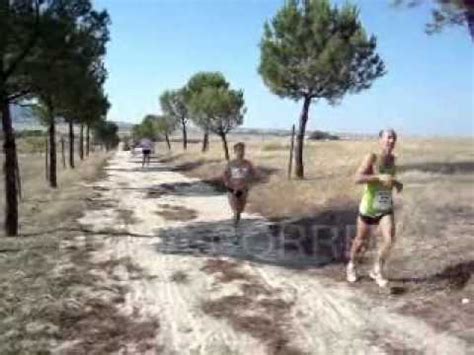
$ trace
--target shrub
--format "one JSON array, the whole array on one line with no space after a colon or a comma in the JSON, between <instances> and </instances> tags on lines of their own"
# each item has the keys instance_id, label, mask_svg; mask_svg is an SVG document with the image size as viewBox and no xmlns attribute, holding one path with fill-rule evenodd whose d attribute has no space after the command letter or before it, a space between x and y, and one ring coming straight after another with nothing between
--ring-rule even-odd
<instances>
[{"instance_id":1,"label":"shrub","mask_svg":"<svg viewBox=\"0 0 474 355\"><path fill-rule=\"evenodd\" d=\"M310 140L338 140L340 139L338 136L330 134L331 133L316 130L316 131L311 132L311 133L308 138Z\"/></svg>"}]
</instances>

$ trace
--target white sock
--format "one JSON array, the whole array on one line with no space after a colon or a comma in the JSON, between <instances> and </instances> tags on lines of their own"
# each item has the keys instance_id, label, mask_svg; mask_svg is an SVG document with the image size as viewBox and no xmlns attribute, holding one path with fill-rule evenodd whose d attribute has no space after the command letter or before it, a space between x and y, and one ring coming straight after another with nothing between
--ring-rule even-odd
<instances>
[{"instance_id":1,"label":"white sock","mask_svg":"<svg viewBox=\"0 0 474 355\"><path fill-rule=\"evenodd\" d=\"M381 274L382 272L382 264L380 262L376 262L374 265L374 272L378 274Z\"/></svg>"}]
</instances>

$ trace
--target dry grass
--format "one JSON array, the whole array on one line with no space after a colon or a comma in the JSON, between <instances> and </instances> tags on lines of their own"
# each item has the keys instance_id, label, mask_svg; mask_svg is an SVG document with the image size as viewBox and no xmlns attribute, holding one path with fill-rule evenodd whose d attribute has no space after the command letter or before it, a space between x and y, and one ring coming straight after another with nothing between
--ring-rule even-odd
<instances>
[{"instance_id":1,"label":"dry grass","mask_svg":"<svg viewBox=\"0 0 474 355\"><path fill-rule=\"evenodd\" d=\"M102 174L102 168L108 156L102 153L92 154L86 161L76 161L76 169L64 169L58 161L58 189L50 188L45 177L44 154L20 154L19 160L22 182L23 195L19 205L20 227L20 233L27 234L37 231L41 224L44 229L58 226L67 217L80 215L85 206L78 202L85 184L96 179L98 174ZM0 201L0 225L4 219L4 201L3 197ZM0 196L4 196L4 184L0 184ZM0 237L4 230L1 224ZM0 164L3 164L3 154L0 160ZM54 200L54 204L49 203Z\"/></svg>"}]
</instances>

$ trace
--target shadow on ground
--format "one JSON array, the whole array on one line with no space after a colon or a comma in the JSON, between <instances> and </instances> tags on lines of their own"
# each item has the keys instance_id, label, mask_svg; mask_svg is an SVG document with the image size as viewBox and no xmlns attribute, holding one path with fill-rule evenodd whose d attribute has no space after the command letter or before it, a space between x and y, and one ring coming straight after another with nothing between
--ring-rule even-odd
<instances>
[{"instance_id":1,"label":"shadow on ground","mask_svg":"<svg viewBox=\"0 0 474 355\"><path fill-rule=\"evenodd\" d=\"M213 159L215 160L207 160L202 159L194 161L180 164L179 164L169 168L171 169L169 170L184 173L192 171L204 165L219 163L221 163L221 160Z\"/></svg>"},{"instance_id":2,"label":"shadow on ground","mask_svg":"<svg viewBox=\"0 0 474 355\"><path fill-rule=\"evenodd\" d=\"M154 197L160 197L163 195L186 196L214 196L222 194L207 183L200 181L194 181L192 182L187 182L165 183L160 184L151 186L148 189L147 196L151 198Z\"/></svg>"},{"instance_id":3,"label":"shadow on ground","mask_svg":"<svg viewBox=\"0 0 474 355\"><path fill-rule=\"evenodd\" d=\"M164 164L173 162L174 161L179 158L182 154L178 154L169 156L161 157L157 157L157 162L160 163L164 163Z\"/></svg>"},{"instance_id":4,"label":"shadow on ground","mask_svg":"<svg viewBox=\"0 0 474 355\"><path fill-rule=\"evenodd\" d=\"M125 229L104 228L100 230L87 225L74 227L45 229L30 233L21 233L22 240L38 238L56 233L77 233L108 238L142 238L146 239L159 237L161 242L153 245L158 253L184 255L199 257L228 257L237 261L247 261L302 270L329 267L327 276L342 280L341 264L345 262L355 226L340 224L354 219L353 209L320 213L318 217L296 220L266 221L258 219L244 219L238 229L234 229L230 221L219 221L211 223L191 223L181 227L157 230L153 235L132 233ZM390 293L399 295L411 292L459 291L465 288L471 280L474 272L474 259L446 267L443 271L429 275L410 277L391 277L389 281L397 283L391 288ZM0 253L11 253L20 252L23 248L1 248Z\"/></svg>"},{"instance_id":5,"label":"shadow on ground","mask_svg":"<svg viewBox=\"0 0 474 355\"><path fill-rule=\"evenodd\" d=\"M474 161L461 161L459 162L428 162L408 164L401 165L397 169L400 173L411 171L420 171L430 173L451 175L455 174L470 173L474 173Z\"/></svg>"},{"instance_id":6,"label":"shadow on ground","mask_svg":"<svg viewBox=\"0 0 474 355\"><path fill-rule=\"evenodd\" d=\"M244 219L238 228L234 228L231 221L225 221L190 223L182 226L159 230L162 242L156 245L156 250L161 253L170 254L191 255L199 257L218 256L225 256L237 259L292 268L302 268L319 267L330 264L344 262L346 258L347 248L353 235L354 227L351 223L355 221L354 209L323 212L312 218L290 220L268 221L257 219Z\"/></svg>"},{"instance_id":7,"label":"shadow on ground","mask_svg":"<svg viewBox=\"0 0 474 355\"><path fill-rule=\"evenodd\" d=\"M150 166L144 167L138 166L140 167L132 168L105 168L104 170L107 172L129 172L147 174L151 172L165 172L170 171L170 168L163 166Z\"/></svg>"},{"instance_id":8,"label":"shadow on ground","mask_svg":"<svg viewBox=\"0 0 474 355\"><path fill-rule=\"evenodd\" d=\"M474 272L474 260L459 262L458 264L448 266L442 271L432 275L421 277L409 277L391 278L391 281L399 282L405 284L413 284L417 285L422 284L436 286L442 285L446 288L453 290L461 290L466 286Z\"/></svg>"}]
</instances>

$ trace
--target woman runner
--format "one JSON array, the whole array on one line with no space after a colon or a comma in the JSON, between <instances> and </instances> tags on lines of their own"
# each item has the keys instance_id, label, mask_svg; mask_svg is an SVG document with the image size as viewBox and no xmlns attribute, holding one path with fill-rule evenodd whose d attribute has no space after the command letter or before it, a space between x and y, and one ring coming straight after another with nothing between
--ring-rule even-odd
<instances>
[{"instance_id":1,"label":"woman runner","mask_svg":"<svg viewBox=\"0 0 474 355\"><path fill-rule=\"evenodd\" d=\"M386 130L382 130L379 134L381 150L378 155L373 153L367 155L360 166L356 174L356 183L361 184L366 184L362 199L359 208L359 215L357 221L357 234L351 247L350 260L346 268L347 278L348 282L355 282L358 277L356 267L357 259L361 250L366 243L370 235L370 227L379 225L382 237L382 241L376 257L374 266L368 275L381 287L385 287L388 282L384 276L383 269L391 248L394 242L395 236L395 227L392 196L392 189L395 188L397 192L401 192L404 185L395 179L395 158L393 152L397 138L396 132L390 128Z\"/></svg>"},{"instance_id":2,"label":"woman runner","mask_svg":"<svg viewBox=\"0 0 474 355\"><path fill-rule=\"evenodd\" d=\"M244 210L246 205L250 184L256 177L256 173L252 163L244 158L245 154L245 144L239 141L234 147L235 159L229 162L226 167L223 176L223 180L228 192L229 203L233 213L234 226L237 227L241 217L241 214Z\"/></svg>"}]
</instances>

